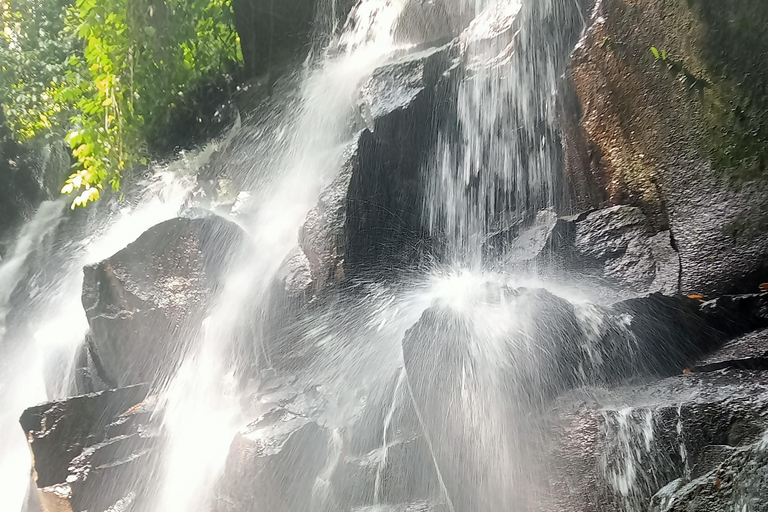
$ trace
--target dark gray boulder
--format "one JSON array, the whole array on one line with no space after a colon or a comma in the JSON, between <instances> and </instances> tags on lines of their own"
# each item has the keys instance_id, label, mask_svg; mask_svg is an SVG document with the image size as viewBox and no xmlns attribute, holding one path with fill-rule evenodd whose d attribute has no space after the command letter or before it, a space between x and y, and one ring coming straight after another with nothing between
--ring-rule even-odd
<instances>
[{"instance_id":1,"label":"dark gray boulder","mask_svg":"<svg viewBox=\"0 0 768 512\"><path fill-rule=\"evenodd\" d=\"M337 503L353 507L431 501L444 497L428 441L419 422L404 373L400 370L390 384L366 396L364 408L342 434L343 444L342 456L331 478L331 483Z\"/></svg>"},{"instance_id":2,"label":"dark gray boulder","mask_svg":"<svg viewBox=\"0 0 768 512\"><path fill-rule=\"evenodd\" d=\"M549 462L547 474L551 487L548 510L564 512L588 512L604 510L647 510L654 495L672 481L698 474L711 475L709 469L758 441L767 426L765 416L768 409L768 375L760 372L729 371L676 376L649 384L605 389L580 389L560 398L550 410L549 434L545 443ZM697 508L672 510L710 510Z\"/></svg>"},{"instance_id":3,"label":"dark gray boulder","mask_svg":"<svg viewBox=\"0 0 768 512\"><path fill-rule=\"evenodd\" d=\"M88 347L102 380L111 387L147 382L156 383L170 374L197 333L209 300L215 296L228 263L243 235L239 227L221 217L207 217L196 219L176 218L152 227L124 249L102 262L84 269L85 275L82 300L91 329Z\"/></svg>"},{"instance_id":4,"label":"dark gray boulder","mask_svg":"<svg viewBox=\"0 0 768 512\"><path fill-rule=\"evenodd\" d=\"M327 463L329 450L330 434L326 429L307 417L298 415L276 406L235 436L227 459L225 472L218 486L215 510L219 512L254 512L265 509L276 512L302 512L310 509L316 480Z\"/></svg>"},{"instance_id":5,"label":"dark gray boulder","mask_svg":"<svg viewBox=\"0 0 768 512\"><path fill-rule=\"evenodd\" d=\"M679 295L669 296L658 293L630 299L613 304L610 309L625 319L626 331L622 334L631 336L629 345L618 346L613 360L619 375L675 375L691 367L699 359L720 345L724 340L724 334L702 314L700 301Z\"/></svg>"},{"instance_id":6,"label":"dark gray boulder","mask_svg":"<svg viewBox=\"0 0 768 512\"><path fill-rule=\"evenodd\" d=\"M337 502L353 508L360 506L379 504L393 504L437 497L442 495L427 441L420 435L409 438L395 438L387 446L377 449L362 457L345 456L332 476L331 482Z\"/></svg>"},{"instance_id":7,"label":"dark gray boulder","mask_svg":"<svg viewBox=\"0 0 768 512\"><path fill-rule=\"evenodd\" d=\"M768 443L763 439L753 444L741 448L721 447L718 451L719 457L715 457L707 467L711 469L705 474L690 481L684 478L673 481L652 497L650 512L711 512L727 510L746 510L758 512L768 511L768 502L765 498L768 494Z\"/></svg>"},{"instance_id":8,"label":"dark gray boulder","mask_svg":"<svg viewBox=\"0 0 768 512\"><path fill-rule=\"evenodd\" d=\"M21 416L20 423L30 443L33 460L36 487L44 510L56 503L65 503L74 512L84 512L90 510L105 510L120 500L128 499L132 502L142 498L147 486L147 470L155 460L157 440L146 428L151 412L151 404L142 402L147 394L146 386L132 386L43 404L26 410Z\"/></svg>"},{"instance_id":9,"label":"dark gray boulder","mask_svg":"<svg viewBox=\"0 0 768 512\"><path fill-rule=\"evenodd\" d=\"M312 292L322 291L329 284L342 282L345 278L344 267L346 247L345 231L347 199L349 185L357 158L357 144L353 143L346 151L339 174L321 193L316 207L310 211L299 233L299 244L308 264ZM291 275L299 275L292 271Z\"/></svg>"},{"instance_id":10,"label":"dark gray boulder","mask_svg":"<svg viewBox=\"0 0 768 512\"><path fill-rule=\"evenodd\" d=\"M520 461L529 461L535 427L530 423L531 413L565 389L580 381L599 360L594 359L571 304L542 290L505 291L512 296L505 302L493 296L504 291L489 289L488 310L498 308L496 316L482 317L474 310L454 310L450 307L434 306L407 332L403 342L403 356L409 386L438 471L454 510L459 511L490 510L515 505L517 510L533 510L533 495L527 491L533 483L533 472L521 470ZM498 471L488 469L489 446L494 446L493 465Z\"/></svg>"},{"instance_id":11,"label":"dark gray boulder","mask_svg":"<svg viewBox=\"0 0 768 512\"><path fill-rule=\"evenodd\" d=\"M312 25L315 15L316 0L294 0L277 2L265 0L233 0L232 5L235 27L240 37L246 78L255 77L300 60L306 53L311 39Z\"/></svg>"},{"instance_id":12,"label":"dark gray boulder","mask_svg":"<svg viewBox=\"0 0 768 512\"><path fill-rule=\"evenodd\" d=\"M768 327L768 292L742 295L727 295L715 298L703 304L701 309L708 322L721 331L731 336L743 334L758 329Z\"/></svg>"},{"instance_id":13,"label":"dark gray boulder","mask_svg":"<svg viewBox=\"0 0 768 512\"><path fill-rule=\"evenodd\" d=\"M650 292L659 292L669 295L679 292L680 262L669 231L655 232L644 213L637 207L620 205L575 216L558 219L552 230L551 241L547 248L552 252L543 254L543 259L555 264L556 268L605 283L610 286L616 286L638 295Z\"/></svg>"},{"instance_id":14,"label":"dark gray boulder","mask_svg":"<svg viewBox=\"0 0 768 512\"><path fill-rule=\"evenodd\" d=\"M449 97L449 84L443 77L452 64L453 47L447 46L406 56L375 71L373 76L363 88L362 116L367 126L359 136L348 187L344 238L346 242L344 268L347 277L358 275L367 270L410 266L417 261L429 243L422 208L424 197L424 170L428 155L437 134L436 125L444 100Z\"/></svg>"},{"instance_id":15,"label":"dark gray boulder","mask_svg":"<svg viewBox=\"0 0 768 512\"><path fill-rule=\"evenodd\" d=\"M762 329L738 337L729 341L725 345L715 352L698 361L693 369L697 371L713 371L725 368L730 368L760 370L768 370L768 329Z\"/></svg>"}]
</instances>

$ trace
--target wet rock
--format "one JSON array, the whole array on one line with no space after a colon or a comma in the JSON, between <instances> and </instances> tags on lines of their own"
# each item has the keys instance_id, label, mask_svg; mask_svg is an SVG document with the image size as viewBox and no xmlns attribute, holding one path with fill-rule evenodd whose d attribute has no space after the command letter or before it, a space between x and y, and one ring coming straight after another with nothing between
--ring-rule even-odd
<instances>
[{"instance_id":1,"label":"wet rock","mask_svg":"<svg viewBox=\"0 0 768 512\"><path fill-rule=\"evenodd\" d=\"M760 293L756 294L722 296L704 303L701 308L708 322L724 333L730 335L740 335L758 329L768 327L768 293Z\"/></svg>"},{"instance_id":2,"label":"wet rock","mask_svg":"<svg viewBox=\"0 0 768 512\"><path fill-rule=\"evenodd\" d=\"M670 482L704 471L722 457L726 458L758 441L768 424L764 416L768 410L768 375L760 372L729 371L678 376L648 384L605 389L596 388L576 390L558 400L551 410L550 437L546 444L551 462L548 474L552 487L551 504L547 511L646 510L652 497ZM678 510L710 510L696 508Z\"/></svg>"},{"instance_id":3,"label":"wet rock","mask_svg":"<svg viewBox=\"0 0 768 512\"><path fill-rule=\"evenodd\" d=\"M70 461L80 454L85 447L103 440L105 427L121 414L144 399L148 390L143 386L132 386L127 388L106 391L43 404L27 409L20 418L21 425L30 442L30 448L34 456L38 488L65 482Z\"/></svg>"},{"instance_id":4,"label":"wet rock","mask_svg":"<svg viewBox=\"0 0 768 512\"><path fill-rule=\"evenodd\" d=\"M226 468L218 489L215 510L219 512L238 512L268 510L278 512L300 512L309 509L312 498L315 481L326 464L329 451L330 434L327 430L308 418L277 407L262 416L237 435L232 443L226 464Z\"/></svg>"},{"instance_id":5,"label":"wet rock","mask_svg":"<svg viewBox=\"0 0 768 512\"><path fill-rule=\"evenodd\" d=\"M472 9L467 6L444 0L414 0L406 3L399 17L394 34L396 40L416 44L432 43L437 44L443 44L455 37L467 26L472 18Z\"/></svg>"},{"instance_id":6,"label":"wet rock","mask_svg":"<svg viewBox=\"0 0 768 512\"><path fill-rule=\"evenodd\" d=\"M102 368L99 368L100 362L94 355L90 333L88 333L84 342L78 349L76 354L74 384L73 395L81 395L104 391L113 387L103 381L100 375L105 373Z\"/></svg>"},{"instance_id":7,"label":"wet rock","mask_svg":"<svg viewBox=\"0 0 768 512\"><path fill-rule=\"evenodd\" d=\"M552 241L551 247L558 252L555 256L565 270L578 272L640 294L648 292L677 293L679 288L680 263L671 241L671 237L668 231L654 234L646 216L639 208L621 205L592 212L579 217L563 219L557 229L557 239Z\"/></svg>"},{"instance_id":8,"label":"wet rock","mask_svg":"<svg viewBox=\"0 0 768 512\"><path fill-rule=\"evenodd\" d=\"M321 194L317 205L309 214L299 233L299 244L307 261L313 291L320 291L330 283L338 283L344 280L344 267L346 243L345 232L347 196L349 185L357 158L357 144L353 144L346 152L342 166L338 175L330 185L325 188Z\"/></svg>"},{"instance_id":9,"label":"wet rock","mask_svg":"<svg viewBox=\"0 0 768 512\"><path fill-rule=\"evenodd\" d=\"M151 228L124 249L102 262L84 269L83 303L91 329L90 352L100 371L99 377L113 387L145 382L156 382L169 374L196 335L210 298L215 295L234 248L244 235L238 226L218 216L196 219L172 219Z\"/></svg>"},{"instance_id":10,"label":"wet rock","mask_svg":"<svg viewBox=\"0 0 768 512\"><path fill-rule=\"evenodd\" d=\"M404 364L416 408L432 447L434 459L455 510L460 511L485 510L517 503L519 510L528 510L533 495L521 490L532 484L532 472L522 472L514 461L527 460L532 455L529 435L532 428L528 423L531 410L535 410L590 372L588 365L593 364L573 306L543 290L517 290L519 296L505 302L494 298L492 289L487 308L498 307L498 315L491 318L480 316L472 308L465 311L439 306L431 307L407 333L403 341ZM503 475L486 471L487 449L491 444L498 449L493 463L504 469ZM483 428L475 423L474 418L483 418Z\"/></svg>"},{"instance_id":11,"label":"wet rock","mask_svg":"<svg viewBox=\"0 0 768 512\"><path fill-rule=\"evenodd\" d=\"M348 188L344 238L346 242L344 268L346 277L357 275L367 269L385 269L409 266L418 260L427 239L422 214L424 169L428 152L436 137L436 123L439 115L437 106L446 94L447 83L441 81L442 76L451 65L451 46L410 55L377 70L363 89L362 115L368 127L360 134Z\"/></svg>"},{"instance_id":12,"label":"wet rock","mask_svg":"<svg viewBox=\"0 0 768 512\"><path fill-rule=\"evenodd\" d=\"M69 501L73 511L107 510L121 500L136 501L145 489L151 476L147 472L157 461L157 440L153 435L137 434L117 436L87 448L71 462L66 484L69 490Z\"/></svg>"},{"instance_id":13,"label":"wet rock","mask_svg":"<svg viewBox=\"0 0 768 512\"><path fill-rule=\"evenodd\" d=\"M764 439L750 446L731 450L728 456L706 474L689 482L684 479L676 480L661 490L652 498L650 511L655 512L685 512L693 510L703 512L713 512L731 509L761 512L768 511L768 504L764 498L768 493L768 444Z\"/></svg>"},{"instance_id":14,"label":"wet rock","mask_svg":"<svg viewBox=\"0 0 768 512\"><path fill-rule=\"evenodd\" d=\"M265 0L234 0L232 4L235 27L240 37L246 78L255 77L291 63L299 61L308 49L317 0L295 0L276 2Z\"/></svg>"},{"instance_id":15,"label":"wet rock","mask_svg":"<svg viewBox=\"0 0 768 512\"><path fill-rule=\"evenodd\" d=\"M392 505L378 505L354 508L352 512L445 512L451 509L446 505L438 501L417 501L417 502Z\"/></svg>"},{"instance_id":16,"label":"wet rock","mask_svg":"<svg viewBox=\"0 0 768 512\"><path fill-rule=\"evenodd\" d=\"M440 495L440 489L428 446L424 438L420 436L403 439L395 439L384 448L379 448L362 457L345 457L335 472L331 480L337 502L352 507L382 503L394 504L428 498Z\"/></svg>"},{"instance_id":17,"label":"wet rock","mask_svg":"<svg viewBox=\"0 0 768 512\"><path fill-rule=\"evenodd\" d=\"M377 504L393 504L423 500L430 500L442 494L430 449L419 423L404 374L399 371L391 385L386 387L382 396L369 395L357 421L345 429L343 457L331 479L337 502L354 507Z\"/></svg>"},{"instance_id":18,"label":"wet rock","mask_svg":"<svg viewBox=\"0 0 768 512\"><path fill-rule=\"evenodd\" d=\"M696 1L683 4L641 0L597 2L587 29L572 55L568 73L574 93L561 96L573 122L565 121L566 169L578 202L588 197L591 207L626 203L643 209L655 230L672 230L681 263L681 293L711 295L754 291L766 272L768 263L768 193L765 159L768 135L762 123L768 109L764 84L768 78L763 63L768 40L763 28L768 21L764 7L751 0L724 3ZM668 51L669 58L656 60L650 47Z\"/></svg>"},{"instance_id":19,"label":"wet rock","mask_svg":"<svg viewBox=\"0 0 768 512\"><path fill-rule=\"evenodd\" d=\"M760 370L768 370L768 329L763 329L736 338L730 341L714 353L709 355L697 363L693 369L702 372L719 370L725 368L730 368Z\"/></svg>"},{"instance_id":20,"label":"wet rock","mask_svg":"<svg viewBox=\"0 0 768 512\"><path fill-rule=\"evenodd\" d=\"M142 491L142 476L151 462L152 450L156 444L155 438L144 432L141 420L148 421L148 412L142 402L146 394L145 386L133 386L53 402L30 408L23 413L20 422L29 440L34 463L35 482L43 509L59 510L59 505L70 511L104 510L129 494L135 497Z\"/></svg>"},{"instance_id":21,"label":"wet rock","mask_svg":"<svg viewBox=\"0 0 768 512\"><path fill-rule=\"evenodd\" d=\"M723 340L722 333L701 314L699 301L681 295L671 296L655 293L647 296L625 300L612 305L611 309L621 315L626 315L627 328L632 334L631 346L620 347L615 359L626 363L621 367L636 366L641 374L652 374L670 375L679 373L690 367L700 358L720 345Z\"/></svg>"}]
</instances>

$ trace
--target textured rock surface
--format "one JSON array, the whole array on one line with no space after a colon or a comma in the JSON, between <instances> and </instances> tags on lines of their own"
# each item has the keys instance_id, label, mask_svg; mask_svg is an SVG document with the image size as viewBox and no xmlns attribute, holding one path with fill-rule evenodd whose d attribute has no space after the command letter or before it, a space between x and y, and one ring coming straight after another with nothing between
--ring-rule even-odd
<instances>
[{"instance_id":1,"label":"textured rock surface","mask_svg":"<svg viewBox=\"0 0 768 512\"><path fill-rule=\"evenodd\" d=\"M365 269L380 269L384 271L397 265L412 265L423 251L421 245L426 238L425 227L422 217L424 167L428 150L434 142L437 106L446 93L440 81L443 74L450 66L451 47L411 55L377 70L371 80L363 87L363 117L369 127L360 134L350 180L346 210L345 238L346 242L345 272L351 276Z\"/></svg>"},{"instance_id":2,"label":"textured rock surface","mask_svg":"<svg viewBox=\"0 0 768 512\"><path fill-rule=\"evenodd\" d=\"M151 413L147 405L140 404L146 395L145 386L133 386L44 404L26 410L20 419L21 425L30 442L30 448L33 456L35 481L44 510L69 510L76 512L91 510L105 510L120 500L137 501L147 482L141 478L150 462L156 442L154 437L144 432L142 425L148 421Z\"/></svg>"},{"instance_id":3,"label":"textured rock surface","mask_svg":"<svg viewBox=\"0 0 768 512\"><path fill-rule=\"evenodd\" d=\"M89 348L97 367L104 371L99 377L111 387L157 381L161 367L165 373L177 363L199 328L208 300L216 295L221 275L242 233L236 225L219 217L208 217L199 219L173 219L153 227L127 247L101 263L85 268L83 303L91 329Z\"/></svg>"},{"instance_id":4,"label":"textured rock surface","mask_svg":"<svg viewBox=\"0 0 768 512\"><path fill-rule=\"evenodd\" d=\"M768 410L768 374L757 372L733 371L678 376L645 385L608 390L596 389L578 390L560 399L553 409L555 416L551 429L550 457L551 463L549 474L552 491L550 510L588 512L604 510L648 509L652 496L669 483L679 478L690 477L692 470L712 476L708 469L756 442L767 426L765 414ZM711 510L704 508L682 508L677 510ZM760 496L758 488L753 488L753 498ZM712 449L726 445L732 449ZM761 472L752 475L759 480Z\"/></svg>"},{"instance_id":5,"label":"textured rock surface","mask_svg":"<svg viewBox=\"0 0 768 512\"><path fill-rule=\"evenodd\" d=\"M626 372L643 375L665 375L676 374L688 368L698 359L721 344L724 338L721 332L707 320L706 315L702 314L699 301L682 296L667 296L657 293L648 296L630 299L615 304L610 308L620 315L626 315L626 328L631 334L631 339L624 342L629 345L617 346L614 361L624 363L618 367L623 369L619 374Z\"/></svg>"},{"instance_id":6,"label":"textured rock surface","mask_svg":"<svg viewBox=\"0 0 768 512\"><path fill-rule=\"evenodd\" d=\"M551 252L542 252L540 259L554 263L558 270L577 274L583 278L591 279L610 287L618 287L635 294L659 292L669 295L679 292L680 261L668 231L655 232L646 216L639 208L620 205L574 216L559 218L552 226L547 247Z\"/></svg>"},{"instance_id":7,"label":"textured rock surface","mask_svg":"<svg viewBox=\"0 0 768 512\"><path fill-rule=\"evenodd\" d=\"M307 510L313 497L313 489L316 479L327 462L329 446L329 431L307 418L278 407L273 409L251 424L236 436L230 449L224 474L219 487L215 511L220 512L258 511L266 509L277 512L301 512Z\"/></svg>"},{"instance_id":8,"label":"textured rock surface","mask_svg":"<svg viewBox=\"0 0 768 512\"><path fill-rule=\"evenodd\" d=\"M565 104L572 100L571 117L566 116L566 167L577 198L591 202L591 206L622 203L639 206L648 215L655 229L672 231L682 262L681 291L687 293L717 294L755 291L767 271L768 239L766 216L768 209L768 185L765 160L768 136L763 120L768 110L768 97L765 92L768 37L764 30L768 16L760 2L741 0L726 3L710 0L660 2L649 0L608 0L598 3L585 36L571 58L570 75L576 90L573 98L564 97ZM666 51L667 60L655 59L649 48Z\"/></svg>"},{"instance_id":9,"label":"textured rock surface","mask_svg":"<svg viewBox=\"0 0 768 512\"><path fill-rule=\"evenodd\" d=\"M746 510L758 512L768 511L768 502L764 499L768 492L768 438L764 438L759 441L746 447L721 449L717 451L721 456L714 459L712 464L708 464L709 471L704 475L689 481L684 478L673 481L658 492L651 501L650 512L711 512L727 510Z\"/></svg>"},{"instance_id":10,"label":"textured rock surface","mask_svg":"<svg viewBox=\"0 0 768 512\"><path fill-rule=\"evenodd\" d=\"M698 371L712 371L724 368L732 368L762 370L768 370L768 328L743 335L730 341L720 349L704 358L697 363L694 369Z\"/></svg>"}]
</instances>

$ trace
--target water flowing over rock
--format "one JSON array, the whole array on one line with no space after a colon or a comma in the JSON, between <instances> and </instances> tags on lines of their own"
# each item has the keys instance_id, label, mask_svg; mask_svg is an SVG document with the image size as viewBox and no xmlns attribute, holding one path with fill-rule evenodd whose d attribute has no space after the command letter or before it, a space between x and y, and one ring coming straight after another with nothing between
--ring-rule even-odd
<instances>
[{"instance_id":1,"label":"water flowing over rock","mask_svg":"<svg viewBox=\"0 0 768 512\"><path fill-rule=\"evenodd\" d=\"M217 512L256 511L267 507L271 510L282 512L299 512L308 509L312 503L315 480L325 463L328 455L329 432L310 419L281 408L277 408L268 412L237 435L231 447L226 470L223 476L216 507Z\"/></svg>"},{"instance_id":2,"label":"water flowing over rock","mask_svg":"<svg viewBox=\"0 0 768 512\"><path fill-rule=\"evenodd\" d=\"M83 292L83 303L91 329L88 348L103 381L113 387L147 382L153 383L163 376L168 368L178 363L191 339L199 330L208 301L214 296L221 282L222 274L242 234L235 224L217 217L207 217L200 219L174 219L155 226L126 248L99 264L86 268Z\"/></svg>"},{"instance_id":3,"label":"water flowing over rock","mask_svg":"<svg viewBox=\"0 0 768 512\"><path fill-rule=\"evenodd\" d=\"M154 437L140 430L140 425L148 420L148 414L141 404L147 393L146 386L132 386L40 405L26 410L20 420L21 426L28 438L34 462L34 479L44 511L60 511L83 512L90 510L106 510L120 500L135 501L146 483L136 478L149 464L148 458L156 443Z\"/></svg>"},{"instance_id":4,"label":"water flowing over rock","mask_svg":"<svg viewBox=\"0 0 768 512\"><path fill-rule=\"evenodd\" d=\"M593 511L606 509L645 510L651 502L651 497L669 483L679 478L691 479L692 472L711 473L703 465L715 468L733 452L751 452L750 444L759 440L766 425L764 416L768 402L766 374L731 371L679 376L632 388L619 388L611 391L596 389L579 391L560 400L554 410L557 416L551 431L553 510L568 511ZM713 447L728 446L734 448L719 451L721 457L713 462ZM709 510L696 508L679 510Z\"/></svg>"},{"instance_id":5,"label":"water flowing over rock","mask_svg":"<svg viewBox=\"0 0 768 512\"><path fill-rule=\"evenodd\" d=\"M424 200L422 182L425 155L434 142L434 129L440 103L445 98L447 83L441 83L442 75L450 68L452 47L445 47L427 51L410 56L379 69L363 89L363 115L368 125L358 139L355 163L349 183L345 225L346 255L345 266L350 274L359 273L375 262L385 268L399 266L417 260L423 249L425 228L420 207Z\"/></svg>"},{"instance_id":6,"label":"water flowing over rock","mask_svg":"<svg viewBox=\"0 0 768 512\"><path fill-rule=\"evenodd\" d=\"M22 243L9 262L0 262L0 371L20 361L55 384L32 395L49 402L27 409L21 418L34 463L32 491L25 512L768 512L768 362L765 112L766 11L758 0L232 0L248 81L233 101L242 110L231 133L206 150L215 154L175 173L197 183L184 189L183 199L159 197L150 209L115 201L98 212L132 234L77 260L64 286L53 268L61 263L35 247L62 220L62 209L51 202L22 231ZM102 225L74 245L53 244L49 251L74 252L99 244ZM41 271L22 290L14 273L34 258ZM32 325L50 311L82 322ZM32 307L53 289L62 297L56 309ZM15 430L18 412L39 400L9 400ZM6 428L5 396L0 396L0 427ZM5 325L29 335L6 337ZM126 183L128 196L141 187Z\"/></svg>"}]
</instances>

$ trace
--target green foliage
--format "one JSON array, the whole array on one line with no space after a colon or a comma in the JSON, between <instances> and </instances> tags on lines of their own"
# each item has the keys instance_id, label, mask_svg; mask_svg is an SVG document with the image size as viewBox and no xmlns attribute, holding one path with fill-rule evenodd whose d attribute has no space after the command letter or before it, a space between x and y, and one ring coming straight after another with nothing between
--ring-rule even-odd
<instances>
[{"instance_id":1,"label":"green foliage","mask_svg":"<svg viewBox=\"0 0 768 512\"><path fill-rule=\"evenodd\" d=\"M21 139L64 132L76 163L74 171L61 189L64 194L74 194L73 207L85 205L99 198L105 184L118 190L124 169L147 159L147 143L164 129L171 113L197 84L228 72L242 60L238 36L233 27L230 0L77 0L73 3L62 0L13 0L4 14L5 37L0 57L5 64L5 55L21 49L20 58L7 64L8 76L0 81L0 90L9 92L0 97L13 132Z\"/></svg>"},{"instance_id":2,"label":"green foliage","mask_svg":"<svg viewBox=\"0 0 768 512\"><path fill-rule=\"evenodd\" d=\"M665 50L658 50L655 46L651 46L650 50L656 60L666 61L667 59L667 51Z\"/></svg>"},{"instance_id":3,"label":"green foliage","mask_svg":"<svg viewBox=\"0 0 768 512\"><path fill-rule=\"evenodd\" d=\"M2 29L0 40L0 102L5 108L6 119L16 138L22 142L40 133L51 134L51 129L68 119L63 106L56 96L67 67L67 57L78 49L73 38L60 38L64 25L64 17L71 0L48 0L41 2L34 0L13 0L9 5L0 0L0 25Z\"/></svg>"}]
</instances>

